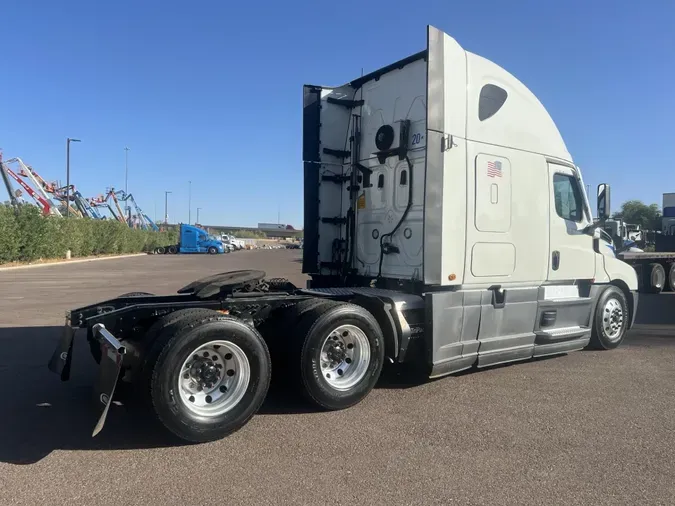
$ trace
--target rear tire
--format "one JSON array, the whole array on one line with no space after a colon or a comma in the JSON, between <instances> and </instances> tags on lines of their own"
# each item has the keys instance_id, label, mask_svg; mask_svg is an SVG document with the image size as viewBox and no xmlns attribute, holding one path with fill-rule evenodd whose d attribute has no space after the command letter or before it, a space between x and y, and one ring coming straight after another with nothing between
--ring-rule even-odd
<instances>
[{"instance_id":1,"label":"rear tire","mask_svg":"<svg viewBox=\"0 0 675 506\"><path fill-rule=\"evenodd\" d=\"M166 251L165 247L160 247L162 246L158 247L157 247L155 251L158 254L165 254L166 252Z\"/></svg>"},{"instance_id":2,"label":"rear tire","mask_svg":"<svg viewBox=\"0 0 675 506\"><path fill-rule=\"evenodd\" d=\"M320 298L312 298L301 301L293 306L277 309L260 325L259 330L266 342L271 354L273 362L273 370L292 370L287 368L298 367L294 362L294 348L292 339L288 339L289 330L293 333L303 315L309 311L320 306L325 308L338 304L334 301ZM275 378L275 384L278 380L287 379L290 377L286 375Z\"/></svg>"},{"instance_id":3,"label":"rear tire","mask_svg":"<svg viewBox=\"0 0 675 506\"><path fill-rule=\"evenodd\" d=\"M169 246L167 251L168 251L169 254L176 254L178 253L178 249L177 246L173 245Z\"/></svg>"},{"instance_id":4,"label":"rear tire","mask_svg":"<svg viewBox=\"0 0 675 506\"><path fill-rule=\"evenodd\" d=\"M354 304L330 302L326 304L318 304L304 314L293 332L295 336L294 350L295 362L293 369L297 372L304 396L316 406L328 410L340 410L353 406L365 399L378 381L384 361L384 337L379 325L373 315L363 308Z\"/></svg>"},{"instance_id":5,"label":"rear tire","mask_svg":"<svg viewBox=\"0 0 675 506\"><path fill-rule=\"evenodd\" d=\"M597 303L593 320L593 325L590 343L593 348L601 350L606 350L613 349L619 346L624 339L630 318L628 304L625 295L622 290L615 286L609 285L602 293Z\"/></svg>"},{"instance_id":6,"label":"rear tire","mask_svg":"<svg viewBox=\"0 0 675 506\"><path fill-rule=\"evenodd\" d=\"M664 267L658 263L653 263L646 266L643 271L644 273L644 290L648 293L658 294L663 290L666 279L666 275Z\"/></svg>"},{"instance_id":7,"label":"rear tire","mask_svg":"<svg viewBox=\"0 0 675 506\"><path fill-rule=\"evenodd\" d=\"M668 276L669 287L671 291L675 292L675 262L672 262L670 266Z\"/></svg>"},{"instance_id":8,"label":"rear tire","mask_svg":"<svg viewBox=\"0 0 675 506\"><path fill-rule=\"evenodd\" d=\"M152 346L145 372L145 388L150 397L152 410L157 420L169 431L183 440L198 443L220 439L242 428L258 410L265 398L271 377L271 363L266 345L256 330L239 319L203 309L190 314L176 315L172 323L164 325ZM186 390L188 383L194 383L196 389L198 381L205 381L209 387L193 392ZM193 376L197 370L208 368L213 376ZM199 350L200 356L193 361L189 357ZM224 352L222 357L218 355L219 350ZM203 357L202 352L210 356Z\"/></svg>"}]
</instances>

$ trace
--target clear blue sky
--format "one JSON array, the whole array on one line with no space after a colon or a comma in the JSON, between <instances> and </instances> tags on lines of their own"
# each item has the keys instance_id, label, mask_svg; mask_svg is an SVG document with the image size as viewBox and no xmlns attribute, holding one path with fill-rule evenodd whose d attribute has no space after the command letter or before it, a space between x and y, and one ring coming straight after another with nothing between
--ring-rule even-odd
<instances>
[{"instance_id":1,"label":"clear blue sky","mask_svg":"<svg viewBox=\"0 0 675 506\"><path fill-rule=\"evenodd\" d=\"M192 219L199 206L201 223L251 226L260 221L276 222L279 205L282 222L302 227L302 84L340 84L425 48L426 24L432 24L454 36L467 49L492 60L516 75L536 94L552 114L572 154L592 187L605 180L613 185L613 208L630 197L660 204L662 191L675 191L672 148L675 143L673 83L675 79L675 1L655 0L623 4L608 0L529 1L422 2L366 1L316 2L132 1L9 1L2 8L3 36L0 52L2 66L0 142L5 158L20 156L48 179L65 179L65 140L67 136L83 139L71 151L71 179L85 195L95 196L109 186L124 188L124 147L129 145L129 189L149 216L163 217L165 190L169 190L169 221L188 221L188 180L192 180Z\"/></svg>"}]
</instances>

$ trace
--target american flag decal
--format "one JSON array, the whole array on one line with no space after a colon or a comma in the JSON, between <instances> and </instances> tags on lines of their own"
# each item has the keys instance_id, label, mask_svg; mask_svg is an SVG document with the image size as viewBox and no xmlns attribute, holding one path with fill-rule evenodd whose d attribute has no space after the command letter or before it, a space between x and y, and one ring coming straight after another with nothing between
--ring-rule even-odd
<instances>
[{"instance_id":1,"label":"american flag decal","mask_svg":"<svg viewBox=\"0 0 675 506\"><path fill-rule=\"evenodd\" d=\"M487 173L488 177L502 177L502 163L499 161L488 161L487 168Z\"/></svg>"}]
</instances>

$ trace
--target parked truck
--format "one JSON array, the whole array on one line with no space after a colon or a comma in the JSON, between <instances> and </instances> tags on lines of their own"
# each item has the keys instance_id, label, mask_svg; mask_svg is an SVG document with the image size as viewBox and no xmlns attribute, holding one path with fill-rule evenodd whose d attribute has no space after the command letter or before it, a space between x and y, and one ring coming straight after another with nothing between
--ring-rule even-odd
<instances>
[{"instance_id":1,"label":"parked truck","mask_svg":"<svg viewBox=\"0 0 675 506\"><path fill-rule=\"evenodd\" d=\"M233 251L244 249L245 245L243 241L237 238L230 234L221 234L220 239L224 245L231 245Z\"/></svg>"},{"instance_id":2,"label":"parked truck","mask_svg":"<svg viewBox=\"0 0 675 506\"><path fill-rule=\"evenodd\" d=\"M607 219L602 222L602 226L611 236L612 249L616 257L634 268L638 277L639 292L656 294L666 289L675 290L675 193L663 193L662 220L662 229L659 233L655 234L654 251L643 251L635 247L636 236L631 237L630 232L621 220L613 220ZM600 185L598 191L598 199L609 202L610 195L609 188L604 188Z\"/></svg>"},{"instance_id":3,"label":"parked truck","mask_svg":"<svg viewBox=\"0 0 675 506\"><path fill-rule=\"evenodd\" d=\"M180 224L179 235L179 242L175 244L160 246L154 249L156 254L176 254L203 253L214 254L223 253L226 251L221 241L213 236L208 234L205 230L199 227L186 224Z\"/></svg>"},{"instance_id":4,"label":"parked truck","mask_svg":"<svg viewBox=\"0 0 675 506\"><path fill-rule=\"evenodd\" d=\"M426 50L337 87L304 86L303 139L304 181L304 240L302 271L311 278L304 288L255 270L228 272L197 280L171 295L129 294L68 311L63 335L49 366L66 381L71 369L75 329L85 329L93 358L100 363L100 417L93 434L101 431L118 382L126 384L125 395L139 395L161 425L184 440L200 442L222 438L243 426L258 410L266 396L272 370L317 408L338 411L362 402L377 383L385 361L414 368L426 377L435 378L464 370L593 348L608 351L620 345L634 320L638 299L636 270L601 250L599 225L594 224L582 177L548 111L520 81L496 64L463 49L452 37L428 26ZM599 213L606 219L610 211L605 202Z\"/></svg>"}]
</instances>

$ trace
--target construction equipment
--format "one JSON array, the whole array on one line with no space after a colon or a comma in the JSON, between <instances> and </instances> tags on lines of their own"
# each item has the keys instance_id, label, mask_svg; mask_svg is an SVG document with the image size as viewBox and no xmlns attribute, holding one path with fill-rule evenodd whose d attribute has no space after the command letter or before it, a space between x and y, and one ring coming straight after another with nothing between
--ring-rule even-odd
<instances>
[{"instance_id":1,"label":"construction equipment","mask_svg":"<svg viewBox=\"0 0 675 506\"><path fill-rule=\"evenodd\" d=\"M47 216L52 215L61 216L59 211L50 200L46 199L37 192L26 183L13 171L2 162L2 167L4 175L3 180L8 176L15 180L33 199L44 215ZM7 180L5 183L11 198L15 195L11 185L7 185ZM18 202L14 201L12 202L16 203Z\"/></svg>"},{"instance_id":2,"label":"construction equipment","mask_svg":"<svg viewBox=\"0 0 675 506\"><path fill-rule=\"evenodd\" d=\"M81 214L92 219L100 220L104 218L97 210L95 206L91 205L90 200L86 198L78 191L74 189L70 193Z\"/></svg>"},{"instance_id":3,"label":"construction equipment","mask_svg":"<svg viewBox=\"0 0 675 506\"><path fill-rule=\"evenodd\" d=\"M148 230L159 231L159 227L151 220L147 214L145 214L135 200L132 194L128 194L121 190L117 190L115 194L118 200L126 202L127 204L131 203L132 208L135 212L127 217L127 222L131 227L134 216L136 218L140 227Z\"/></svg>"},{"instance_id":4,"label":"construction equipment","mask_svg":"<svg viewBox=\"0 0 675 506\"><path fill-rule=\"evenodd\" d=\"M21 193L20 190L14 190L9 174L6 171L4 167L4 163L2 159L2 154L0 151L0 175L6 188L10 201L11 205L15 206L19 205L21 197L20 198Z\"/></svg>"}]
</instances>

